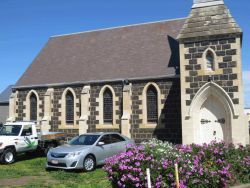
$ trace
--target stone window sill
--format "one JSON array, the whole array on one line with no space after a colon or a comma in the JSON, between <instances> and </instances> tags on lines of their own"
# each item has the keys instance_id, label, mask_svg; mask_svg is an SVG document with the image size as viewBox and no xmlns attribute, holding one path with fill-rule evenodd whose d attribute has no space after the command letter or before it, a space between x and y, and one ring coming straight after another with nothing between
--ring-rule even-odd
<instances>
[{"instance_id":1,"label":"stone window sill","mask_svg":"<svg viewBox=\"0 0 250 188\"><path fill-rule=\"evenodd\" d=\"M146 124L143 124L139 125L139 128L142 129L153 129L157 128L157 123L150 123Z\"/></svg>"},{"instance_id":2,"label":"stone window sill","mask_svg":"<svg viewBox=\"0 0 250 188\"><path fill-rule=\"evenodd\" d=\"M79 125L73 124L67 124L69 125L65 124L67 125L59 125L58 129L79 129Z\"/></svg>"},{"instance_id":3,"label":"stone window sill","mask_svg":"<svg viewBox=\"0 0 250 188\"><path fill-rule=\"evenodd\" d=\"M96 125L96 129L120 129L119 125L107 124L103 124L99 125Z\"/></svg>"},{"instance_id":4,"label":"stone window sill","mask_svg":"<svg viewBox=\"0 0 250 188\"><path fill-rule=\"evenodd\" d=\"M211 70L198 70L198 74L199 76L204 75L212 75L223 74L223 70L221 69L217 69L213 71Z\"/></svg>"},{"instance_id":5,"label":"stone window sill","mask_svg":"<svg viewBox=\"0 0 250 188\"><path fill-rule=\"evenodd\" d=\"M165 125L164 125L160 123L148 123L144 124L140 124L139 127L141 129L165 129Z\"/></svg>"}]
</instances>

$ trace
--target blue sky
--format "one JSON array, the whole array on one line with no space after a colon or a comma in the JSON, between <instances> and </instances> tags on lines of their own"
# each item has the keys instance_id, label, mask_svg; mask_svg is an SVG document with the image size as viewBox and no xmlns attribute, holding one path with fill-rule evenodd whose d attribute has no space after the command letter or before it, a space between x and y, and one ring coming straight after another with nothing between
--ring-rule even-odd
<instances>
[{"instance_id":1,"label":"blue sky","mask_svg":"<svg viewBox=\"0 0 250 188\"><path fill-rule=\"evenodd\" d=\"M193 0L104 0L16 0L0 0L0 63L1 67L0 92L8 85L16 82L39 52L48 40L50 36L90 30L154 21L184 17L188 16ZM250 58L250 29L249 24L250 16L249 12L250 8L250 0L224 0L238 23L244 31L242 59L243 57L243 76L245 84L245 92L246 106L250 106L250 97L246 96L250 94L250 68L248 62Z\"/></svg>"}]
</instances>

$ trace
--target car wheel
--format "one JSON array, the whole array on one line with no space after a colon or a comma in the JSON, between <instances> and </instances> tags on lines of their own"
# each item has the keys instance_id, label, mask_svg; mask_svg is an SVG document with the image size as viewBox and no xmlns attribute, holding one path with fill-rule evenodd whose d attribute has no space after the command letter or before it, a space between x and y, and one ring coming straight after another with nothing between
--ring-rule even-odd
<instances>
[{"instance_id":1,"label":"car wheel","mask_svg":"<svg viewBox=\"0 0 250 188\"><path fill-rule=\"evenodd\" d=\"M3 154L1 156L1 160L0 158L1 163L6 164L10 164L15 162L16 156L15 150L11 148L7 148L9 149L4 150Z\"/></svg>"},{"instance_id":2,"label":"car wheel","mask_svg":"<svg viewBox=\"0 0 250 188\"><path fill-rule=\"evenodd\" d=\"M93 156L89 155L84 159L83 166L84 171L89 172L95 170L96 164L95 158Z\"/></svg>"}]
</instances>

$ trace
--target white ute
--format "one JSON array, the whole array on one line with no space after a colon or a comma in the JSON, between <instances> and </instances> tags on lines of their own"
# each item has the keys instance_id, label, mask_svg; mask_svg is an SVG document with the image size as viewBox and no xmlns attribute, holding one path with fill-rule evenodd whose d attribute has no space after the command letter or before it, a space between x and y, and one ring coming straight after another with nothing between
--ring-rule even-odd
<instances>
[{"instance_id":1,"label":"white ute","mask_svg":"<svg viewBox=\"0 0 250 188\"><path fill-rule=\"evenodd\" d=\"M0 130L0 162L3 164L10 164L14 162L18 153L27 153L35 151L38 151L47 153L50 148L56 147L62 143L65 139L64 133L50 132L43 132L41 133L37 131L36 123L32 122L17 122L13 123L8 123L3 126Z\"/></svg>"}]
</instances>

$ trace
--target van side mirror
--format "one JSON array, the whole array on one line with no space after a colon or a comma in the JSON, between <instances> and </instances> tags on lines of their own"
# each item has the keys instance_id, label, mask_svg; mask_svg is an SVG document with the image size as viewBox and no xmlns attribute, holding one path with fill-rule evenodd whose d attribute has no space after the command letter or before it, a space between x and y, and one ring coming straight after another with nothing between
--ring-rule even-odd
<instances>
[{"instance_id":1,"label":"van side mirror","mask_svg":"<svg viewBox=\"0 0 250 188\"><path fill-rule=\"evenodd\" d=\"M98 141L97 146L102 146L106 143L102 142L99 142Z\"/></svg>"}]
</instances>

